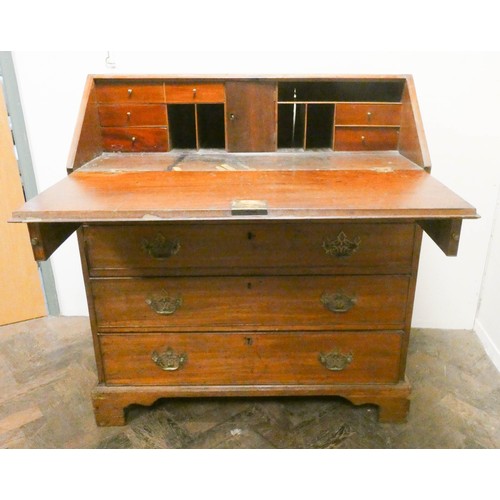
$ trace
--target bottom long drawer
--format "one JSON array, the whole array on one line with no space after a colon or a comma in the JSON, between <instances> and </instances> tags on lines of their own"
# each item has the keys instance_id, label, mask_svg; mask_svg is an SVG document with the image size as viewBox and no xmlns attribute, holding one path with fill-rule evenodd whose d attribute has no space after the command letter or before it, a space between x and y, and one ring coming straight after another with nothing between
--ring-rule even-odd
<instances>
[{"instance_id":1,"label":"bottom long drawer","mask_svg":"<svg viewBox=\"0 0 500 500\"><path fill-rule=\"evenodd\" d=\"M118 385L197 385L270 384L391 383L398 381L402 332L386 332L298 333L218 333L123 335L108 335L100 337L101 350L106 383Z\"/></svg>"}]
</instances>

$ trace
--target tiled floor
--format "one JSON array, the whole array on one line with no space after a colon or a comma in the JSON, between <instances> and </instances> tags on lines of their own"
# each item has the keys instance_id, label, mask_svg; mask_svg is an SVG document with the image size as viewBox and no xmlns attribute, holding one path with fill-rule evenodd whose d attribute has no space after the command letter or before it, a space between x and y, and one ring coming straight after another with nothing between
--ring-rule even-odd
<instances>
[{"instance_id":1,"label":"tiled floor","mask_svg":"<svg viewBox=\"0 0 500 500\"><path fill-rule=\"evenodd\" d=\"M500 374L491 363L474 333L466 331L413 330L407 372L413 388L410 416L407 424L378 424L376 407L366 406L357 407L339 398L299 398L199 399L161 400L151 408L133 407L128 411L128 426L99 429L95 424L89 394L97 379L88 319L79 317L51 317L0 327L0 447L7 448L364 448L500 448Z\"/></svg>"}]
</instances>

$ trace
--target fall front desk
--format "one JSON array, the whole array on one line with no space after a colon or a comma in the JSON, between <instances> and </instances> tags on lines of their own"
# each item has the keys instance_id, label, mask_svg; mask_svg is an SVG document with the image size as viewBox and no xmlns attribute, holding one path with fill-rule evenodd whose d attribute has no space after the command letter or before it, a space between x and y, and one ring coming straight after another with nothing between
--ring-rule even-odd
<instances>
[{"instance_id":1,"label":"fall front desk","mask_svg":"<svg viewBox=\"0 0 500 500\"><path fill-rule=\"evenodd\" d=\"M477 218L475 209L430 175L430 162L411 76L375 76L304 77L90 76L87 81L68 165L68 177L31 200L13 214L13 221L28 223L35 259L44 261L72 233L77 230L87 295L99 382L92 395L98 425L124 425L126 407L132 404L148 405L163 397L318 395L342 396L355 404L378 404L380 421L405 421L409 410L410 385L404 376L422 232L426 232L446 255L457 255L462 219Z\"/></svg>"}]
</instances>

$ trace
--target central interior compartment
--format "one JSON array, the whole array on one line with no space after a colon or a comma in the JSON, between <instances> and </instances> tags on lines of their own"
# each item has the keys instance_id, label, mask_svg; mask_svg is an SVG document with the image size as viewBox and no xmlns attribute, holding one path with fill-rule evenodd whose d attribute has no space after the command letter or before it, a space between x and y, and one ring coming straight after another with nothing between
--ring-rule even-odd
<instances>
[{"instance_id":1,"label":"central interior compartment","mask_svg":"<svg viewBox=\"0 0 500 500\"><path fill-rule=\"evenodd\" d=\"M334 108L334 104L327 104L299 103L295 104L289 103L284 104L280 103L278 106L278 148L283 149L304 149L332 148L333 132Z\"/></svg>"},{"instance_id":2,"label":"central interior compartment","mask_svg":"<svg viewBox=\"0 0 500 500\"><path fill-rule=\"evenodd\" d=\"M225 144L224 110L224 104L196 104L197 118L198 148L210 148L225 149Z\"/></svg>"},{"instance_id":3,"label":"central interior compartment","mask_svg":"<svg viewBox=\"0 0 500 500\"><path fill-rule=\"evenodd\" d=\"M170 144L172 149L197 149L195 105L189 104L169 104L167 109L168 113L168 117Z\"/></svg>"},{"instance_id":4,"label":"central interior compartment","mask_svg":"<svg viewBox=\"0 0 500 500\"><path fill-rule=\"evenodd\" d=\"M167 107L171 149L198 149L202 148L221 149L225 148L224 104L168 104Z\"/></svg>"}]
</instances>

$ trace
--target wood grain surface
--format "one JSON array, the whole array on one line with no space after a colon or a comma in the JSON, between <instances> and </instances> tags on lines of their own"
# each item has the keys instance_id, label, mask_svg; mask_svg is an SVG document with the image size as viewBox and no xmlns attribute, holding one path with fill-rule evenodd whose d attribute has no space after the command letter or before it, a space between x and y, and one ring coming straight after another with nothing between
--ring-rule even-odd
<instances>
[{"instance_id":1,"label":"wood grain surface","mask_svg":"<svg viewBox=\"0 0 500 500\"><path fill-rule=\"evenodd\" d=\"M342 125L400 125L401 115L401 104L380 104L348 103L338 103L335 107L335 125Z\"/></svg>"},{"instance_id":2,"label":"wood grain surface","mask_svg":"<svg viewBox=\"0 0 500 500\"><path fill-rule=\"evenodd\" d=\"M223 83L211 83L191 82L189 83L169 83L165 84L165 99L167 103L223 103L225 100L225 88Z\"/></svg>"},{"instance_id":3,"label":"wood grain surface","mask_svg":"<svg viewBox=\"0 0 500 500\"><path fill-rule=\"evenodd\" d=\"M407 273L411 271L414 225L401 223L372 224L352 223L248 223L243 222L236 224L205 224L160 223L115 225L91 225L84 228L85 249L91 276L183 275L218 274L226 275L251 273L272 274L376 273L385 274ZM351 255L340 255L324 250L347 240L353 246ZM159 249L156 254L147 250L156 244ZM167 253L169 248L175 248L175 253ZM165 248L165 255L161 253L161 248Z\"/></svg>"},{"instance_id":4,"label":"wood grain surface","mask_svg":"<svg viewBox=\"0 0 500 500\"><path fill-rule=\"evenodd\" d=\"M128 79L124 81L115 80L117 81L96 82L96 96L98 102L109 103L120 103L133 102L152 103L165 102L164 89L163 82L156 82L132 79Z\"/></svg>"},{"instance_id":5,"label":"wood grain surface","mask_svg":"<svg viewBox=\"0 0 500 500\"><path fill-rule=\"evenodd\" d=\"M74 221L158 221L164 219L209 219L216 218L239 219L231 214L232 200L265 200L268 206L268 215L257 218L267 220L293 218L318 219L324 218L339 219L374 218L378 219L453 218L476 218L476 209L424 171L397 171L385 173L373 171L350 171L337 171L193 172L75 172L27 203L13 214L14 221L51 221L55 222Z\"/></svg>"},{"instance_id":6,"label":"wood grain surface","mask_svg":"<svg viewBox=\"0 0 500 500\"><path fill-rule=\"evenodd\" d=\"M335 128L334 141L334 149L337 151L363 151L372 150L376 151L385 150L397 150L399 137L399 132L397 128L393 127L340 126Z\"/></svg>"},{"instance_id":7,"label":"wood grain surface","mask_svg":"<svg viewBox=\"0 0 500 500\"><path fill-rule=\"evenodd\" d=\"M254 82L232 81L226 83L226 114L227 138L226 142L228 151L236 152L247 151L275 151L277 147L277 136L276 132L277 110L276 104L277 100L276 84L272 82Z\"/></svg>"},{"instance_id":8,"label":"wood grain surface","mask_svg":"<svg viewBox=\"0 0 500 500\"><path fill-rule=\"evenodd\" d=\"M82 167L82 171L94 172L111 170L118 171L171 171L174 167L178 171L215 171L219 170L242 171L284 170L315 170L414 170L421 171L420 167L396 151L364 152L334 152L330 150L310 150L298 153L293 149L280 149L275 154L227 153L222 150L207 149L202 152L185 150L181 151L171 151L167 153L142 154L138 155L133 153L103 153Z\"/></svg>"},{"instance_id":9,"label":"wood grain surface","mask_svg":"<svg viewBox=\"0 0 500 500\"><path fill-rule=\"evenodd\" d=\"M403 328L406 315L406 303L409 285L409 277L404 275L388 276L263 276L146 278L142 279L118 278L91 279L98 332L127 331L212 331L220 329L248 331L283 330L380 329ZM324 305L323 297L341 294L354 300L354 304L345 312L333 312ZM147 302L160 301L165 298L180 300L177 309L171 314L160 314Z\"/></svg>"},{"instance_id":10,"label":"wood grain surface","mask_svg":"<svg viewBox=\"0 0 500 500\"><path fill-rule=\"evenodd\" d=\"M167 126L167 109L165 105L159 104L122 104L120 105L100 105L98 109L100 123L102 127L157 126Z\"/></svg>"},{"instance_id":11,"label":"wood grain surface","mask_svg":"<svg viewBox=\"0 0 500 500\"><path fill-rule=\"evenodd\" d=\"M167 127L103 127L102 132L103 149L107 151L144 152L167 151L169 150Z\"/></svg>"},{"instance_id":12,"label":"wood grain surface","mask_svg":"<svg viewBox=\"0 0 500 500\"><path fill-rule=\"evenodd\" d=\"M396 332L307 333L254 334L218 334L162 335L140 336L135 335L119 336L110 335L100 338L107 384L144 385L187 385L203 383L207 385L230 384L294 384L383 383L395 383L398 379L400 335ZM160 354L169 348L177 355L186 354L186 361L182 367L174 371L164 371L152 361L153 350ZM320 353L327 354L335 350L342 356L350 355L352 360L343 370L329 371L319 360Z\"/></svg>"}]
</instances>

